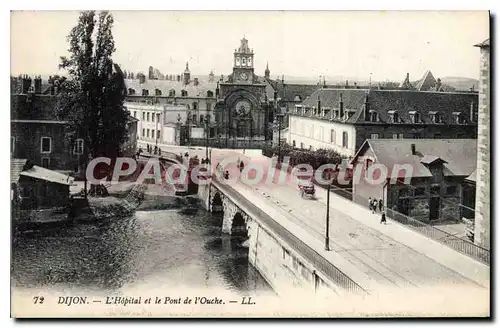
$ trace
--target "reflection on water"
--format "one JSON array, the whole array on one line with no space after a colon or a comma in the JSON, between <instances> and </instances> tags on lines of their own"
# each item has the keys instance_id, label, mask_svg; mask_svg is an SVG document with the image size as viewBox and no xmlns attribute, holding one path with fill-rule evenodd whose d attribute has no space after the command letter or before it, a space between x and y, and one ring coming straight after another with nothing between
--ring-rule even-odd
<instances>
[{"instance_id":1,"label":"reflection on water","mask_svg":"<svg viewBox=\"0 0 500 328\"><path fill-rule=\"evenodd\" d=\"M137 212L133 217L116 219L102 224L80 225L19 233L13 238L12 257L12 281L14 286L52 288L50 287L67 288L111 290L139 284L161 287L220 288L237 293L250 294L263 291L269 292L271 289L258 272L248 263L248 249L231 242L230 236L221 233L222 218L199 209L195 214L183 214L175 210Z\"/></svg>"}]
</instances>

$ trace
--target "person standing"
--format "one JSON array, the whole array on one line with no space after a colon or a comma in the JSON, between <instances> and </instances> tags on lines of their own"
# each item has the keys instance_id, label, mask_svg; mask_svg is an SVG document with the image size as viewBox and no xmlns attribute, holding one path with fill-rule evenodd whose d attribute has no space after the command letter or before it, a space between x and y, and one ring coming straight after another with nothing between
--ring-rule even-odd
<instances>
[{"instance_id":1,"label":"person standing","mask_svg":"<svg viewBox=\"0 0 500 328\"><path fill-rule=\"evenodd\" d=\"M385 212L382 212L381 219L380 223L383 224L381 223L387 224L386 216Z\"/></svg>"},{"instance_id":2,"label":"person standing","mask_svg":"<svg viewBox=\"0 0 500 328\"><path fill-rule=\"evenodd\" d=\"M384 200L380 199L379 198L378 205L380 212L382 212L383 208L383 201Z\"/></svg>"},{"instance_id":3,"label":"person standing","mask_svg":"<svg viewBox=\"0 0 500 328\"><path fill-rule=\"evenodd\" d=\"M373 214L373 207L372 209L373 205L372 200L370 196L368 200L369 206L369 208L372 212Z\"/></svg>"}]
</instances>

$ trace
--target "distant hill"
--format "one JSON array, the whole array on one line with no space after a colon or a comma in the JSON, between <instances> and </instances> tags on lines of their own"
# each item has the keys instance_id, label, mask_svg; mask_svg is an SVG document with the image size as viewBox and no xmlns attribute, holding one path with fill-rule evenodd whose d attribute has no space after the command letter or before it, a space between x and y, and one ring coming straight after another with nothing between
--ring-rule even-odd
<instances>
[{"instance_id":1,"label":"distant hill","mask_svg":"<svg viewBox=\"0 0 500 328\"><path fill-rule=\"evenodd\" d=\"M453 87L458 91L459 90L470 90L474 85L474 90L478 91L479 87L479 80L470 78L460 77L441 77L441 81L445 84L449 85Z\"/></svg>"}]
</instances>

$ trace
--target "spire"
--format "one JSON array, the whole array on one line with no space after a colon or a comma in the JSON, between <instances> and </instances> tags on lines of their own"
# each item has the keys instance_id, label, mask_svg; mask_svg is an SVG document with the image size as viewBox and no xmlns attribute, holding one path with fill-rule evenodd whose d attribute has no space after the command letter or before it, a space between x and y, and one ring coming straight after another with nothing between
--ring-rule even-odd
<instances>
[{"instance_id":1,"label":"spire","mask_svg":"<svg viewBox=\"0 0 500 328\"><path fill-rule=\"evenodd\" d=\"M187 61L186 64L185 72L189 72L189 64Z\"/></svg>"},{"instance_id":2,"label":"spire","mask_svg":"<svg viewBox=\"0 0 500 328\"><path fill-rule=\"evenodd\" d=\"M265 74L265 78L270 78L270 71L268 65L268 61L266 64Z\"/></svg>"}]
</instances>

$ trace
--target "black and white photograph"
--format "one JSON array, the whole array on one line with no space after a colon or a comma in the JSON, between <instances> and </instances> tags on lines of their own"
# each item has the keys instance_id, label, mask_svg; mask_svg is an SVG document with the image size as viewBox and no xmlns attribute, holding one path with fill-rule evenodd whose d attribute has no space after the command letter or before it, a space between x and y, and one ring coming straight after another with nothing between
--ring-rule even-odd
<instances>
[{"instance_id":1,"label":"black and white photograph","mask_svg":"<svg viewBox=\"0 0 500 328\"><path fill-rule=\"evenodd\" d=\"M490 11L144 11L108 10L30 11L10 11L10 293L12 318L433 318L490 318L491 258L491 104Z\"/></svg>"}]
</instances>

